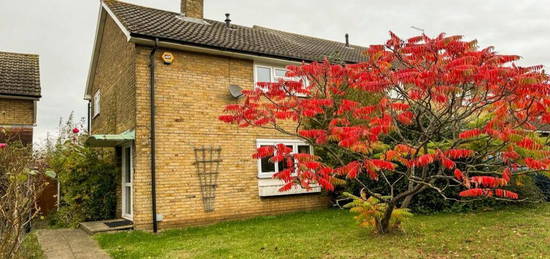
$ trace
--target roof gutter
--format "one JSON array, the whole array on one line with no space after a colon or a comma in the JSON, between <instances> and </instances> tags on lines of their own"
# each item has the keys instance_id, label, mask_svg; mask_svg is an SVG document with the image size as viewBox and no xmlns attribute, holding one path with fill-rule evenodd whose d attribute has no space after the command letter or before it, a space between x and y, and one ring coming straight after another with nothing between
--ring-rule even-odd
<instances>
[{"instance_id":1,"label":"roof gutter","mask_svg":"<svg viewBox=\"0 0 550 259\"><path fill-rule=\"evenodd\" d=\"M34 96L16 95L4 94L0 94L0 98L3 99L10 99L27 100L32 100L37 101L42 97L40 96Z\"/></svg>"},{"instance_id":2,"label":"roof gutter","mask_svg":"<svg viewBox=\"0 0 550 259\"><path fill-rule=\"evenodd\" d=\"M153 48L149 56L150 62L149 66L150 70L150 133L151 173L151 190L153 231L154 233L158 233L157 211L156 196L156 130L155 132L156 126L155 115L156 111L155 100L155 57L157 50L159 46L159 40L155 39Z\"/></svg>"},{"instance_id":3,"label":"roof gutter","mask_svg":"<svg viewBox=\"0 0 550 259\"><path fill-rule=\"evenodd\" d=\"M183 43L166 40L161 40L158 38L153 38L147 37L140 35L131 34L129 38L129 42L141 45L148 46L155 46L155 43L159 47L200 53L245 59L278 64L289 65L291 64L298 65L302 64L302 61L296 60L291 60L287 58L271 56L262 56L255 54L251 54L240 52L232 51L224 49L218 49L210 47L205 47L194 45L187 43Z\"/></svg>"}]
</instances>

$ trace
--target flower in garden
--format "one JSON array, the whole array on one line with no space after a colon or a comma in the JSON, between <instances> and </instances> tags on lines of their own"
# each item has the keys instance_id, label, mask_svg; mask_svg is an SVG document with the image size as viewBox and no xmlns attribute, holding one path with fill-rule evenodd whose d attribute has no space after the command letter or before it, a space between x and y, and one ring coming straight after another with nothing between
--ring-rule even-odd
<instances>
[{"instance_id":1,"label":"flower in garden","mask_svg":"<svg viewBox=\"0 0 550 259\"><path fill-rule=\"evenodd\" d=\"M72 132L75 134L77 134L81 131L77 128L73 128Z\"/></svg>"},{"instance_id":2,"label":"flower in garden","mask_svg":"<svg viewBox=\"0 0 550 259\"><path fill-rule=\"evenodd\" d=\"M7 145L6 143L5 143L0 143L0 149L2 149L8 146Z\"/></svg>"}]
</instances>

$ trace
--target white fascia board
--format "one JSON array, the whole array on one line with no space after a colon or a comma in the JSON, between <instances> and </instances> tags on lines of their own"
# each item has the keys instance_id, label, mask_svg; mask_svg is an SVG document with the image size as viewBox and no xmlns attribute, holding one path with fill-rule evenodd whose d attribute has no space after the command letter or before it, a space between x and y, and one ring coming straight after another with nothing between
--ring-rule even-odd
<instances>
[{"instance_id":1,"label":"white fascia board","mask_svg":"<svg viewBox=\"0 0 550 259\"><path fill-rule=\"evenodd\" d=\"M119 20L105 3L101 2L98 18L98 23L96 27L96 32L93 46L91 59L86 86L86 89L84 95L84 100L91 100L91 96L90 92L94 81L95 71L100 51L103 34L103 30L106 22L107 14L111 17L126 37L128 42L130 39L130 33L122 24Z\"/></svg>"}]
</instances>

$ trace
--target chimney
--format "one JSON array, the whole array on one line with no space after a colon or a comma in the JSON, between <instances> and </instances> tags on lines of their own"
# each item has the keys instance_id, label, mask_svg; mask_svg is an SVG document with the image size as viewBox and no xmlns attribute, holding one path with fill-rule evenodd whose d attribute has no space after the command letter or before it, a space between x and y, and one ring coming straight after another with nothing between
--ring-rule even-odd
<instances>
[{"instance_id":1,"label":"chimney","mask_svg":"<svg viewBox=\"0 0 550 259\"><path fill-rule=\"evenodd\" d=\"M189 17L200 19L203 19L204 1L205 0L181 0L181 13L186 15L184 16Z\"/></svg>"},{"instance_id":2,"label":"chimney","mask_svg":"<svg viewBox=\"0 0 550 259\"><path fill-rule=\"evenodd\" d=\"M346 47L350 47L349 39L349 35L347 32L345 35L345 45Z\"/></svg>"},{"instance_id":3,"label":"chimney","mask_svg":"<svg viewBox=\"0 0 550 259\"><path fill-rule=\"evenodd\" d=\"M225 21L227 29L228 28L230 28L231 27L231 23L230 14L228 13L225 14L226 18Z\"/></svg>"}]
</instances>

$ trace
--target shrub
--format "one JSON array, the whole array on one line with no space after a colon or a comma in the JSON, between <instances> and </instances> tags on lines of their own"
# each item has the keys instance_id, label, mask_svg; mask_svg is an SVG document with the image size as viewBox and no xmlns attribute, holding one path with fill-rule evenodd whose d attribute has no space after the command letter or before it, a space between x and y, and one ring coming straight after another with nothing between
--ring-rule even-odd
<instances>
[{"instance_id":1,"label":"shrub","mask_svg":"<svg viewBox=\"0 0 550 259\"><path fill-rule=\"evenodd\" d=\"M550 177L549 177L546 175L542 174L538 174L534 176L534 181L540 190L546 201L550 202Z\"/></svg>"},{"instance_id":2,"label":"shrub","mask_svg":"<svg viewBox=\"0 0 550 259\"><path fill-rule=\"evenodd\" d=\"M60 131L57 140L50 141L44 152L48 166L57 173L60 186L60 207L55 216L49 218L52 225L75 227L82 221L92 221L115 218L116 208L116 189L119 176L113 163L112 154L99 149L95 149L85 146L84 142L87 136L78 129L78 125L72 122L72 115L65 124L60 124Z\"/></svg>"},{"instance_id":3,"label":"shrub","mask_svg":"<svg viewBox=\"0 0 550 259\"><path fill-rule=\"evenodd\" d=\"M39 211L36 205L37 198L43 187L43 181L40 180L40 172L32 169L34 160L31 148L23 146L19 143L11 143L8 145L4 144L0 144L0 258L12 258L17 255L25 238L25 232L29 229L31 221L38 215Z\"/></svg>"},{"instance_id":4,"label":"shrub","mask_svg":"<svg viewBox=\"0 0 550 259\"><path fill-rule=\"evenodd\" d=\"M94 150L76 143L67 142L57 147L55 152L52 153L49 160L50 167L58 174L58 178L61 188L61 193L60 208L57 214L55 225L64 225L74 227L80 222L84 221L109 219L115 217L116 205L116 180L118 175L115 168L109 159L104 158L104 156L110 157L102 152Z\"/></svg>"},{"instance_id":5,"label":"shrub","mask_svg":"<svg viewBox=\"0 0 550 259\"><path fill-rule=\"evenodd\" d=\"M505 189L518 193L526 202L499 200L487 198L482 198L466 201L460 200L457 194L460 190L460 186L449 187L443 192L449 199L444 199L440 193L433 189L429 189L414 196L408 207L413 214L432 214L440 212L468 212L477 210L496 209L508 206L515 206L531 204L544 200L542 184L547 183L546 192L550 186L550 179L543 175L520 175L513 177L510 185ZM343 194L346 192L357 194L361 193L363 186L354 181L348 180L337 187L332 195L335 201L341 198L347 199L339 202L342 205L350 201L349 197ZM366 186L371 189L381 193L387 193L389 192L384 185L380 185L375 182L367 182ZM394 186L397 191L402 191L408 187L404 184ZM390 182L393 179L389 178Z\"/></svg>"},{"instance_id":6,"label":"shrub","mask_svg":"<svg viewBox=\"0 0 550 259\"><path fill-rule=\"evenodd\" d=\"M377 233L384 233L382 221L384 219L384 215L387 211L388 204L384 203L372 196L367 198L365 193L363 191L360 197L347 193L344 193L345 196L351 198L352 202L348 203L343 207L349 208L351 212L358 214L355 218L359 223L360 226L374 229ZM399 229L403 220L414 215L408 211L410 210L406 209L392 209L389 226L392 231Z\"/></svg>"}]
</instances>

